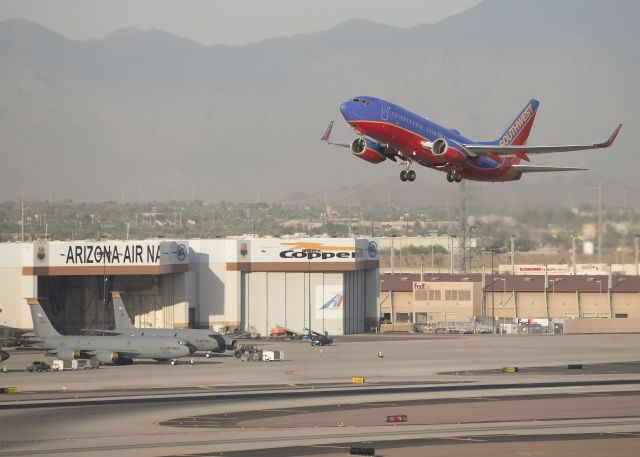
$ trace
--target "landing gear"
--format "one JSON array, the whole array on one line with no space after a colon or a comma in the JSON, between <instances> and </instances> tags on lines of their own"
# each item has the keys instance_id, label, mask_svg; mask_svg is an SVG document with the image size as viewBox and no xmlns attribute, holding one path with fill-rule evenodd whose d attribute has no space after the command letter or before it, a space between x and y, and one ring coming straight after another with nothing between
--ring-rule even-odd
<instances>
[{"instance_id":1,"label":"landing gear","mask_svg":"<svg viewBox=\"0 0 640 457\"><path fill-rule=\"evenodd\" d=\"M210 358L212 355L210 351L208 351L205 353L205 357L207 358Z\"/></svg>"},{"instance_id":2,"label":"landing gear","mask_svg":"<svg viewBox=\"0 0 640 457\"><path fill-rule=\"evenodd\" d=\"M452 169L447 172L447 181L450 182L454 182L459 183L462 181L463 177L461 173L459 173L456 169Z\"/></svg>"},{"instance_id":3,"label":"landing gear","mask_svg":"<svg viewBox=\"0 0 640 457\"><path fill-rule=\"evenodd\" d=\"M415 171L408 169L410 170L402 170L400 174L400 177L401 181L405 182L407 181L411 182L415 181L416 177L416 175Z\"/></svg>"},{"instance_id":4,"label":"landing gear","mask_svg":"<svg viewBox=\"0 0 640 457\"><path fill-rule=\"evenodd\" d=\"M447 174L446 178L448 182L453 182L454 178L454 170L451 170L447 172Z\"/></svg>"}]
</instances>

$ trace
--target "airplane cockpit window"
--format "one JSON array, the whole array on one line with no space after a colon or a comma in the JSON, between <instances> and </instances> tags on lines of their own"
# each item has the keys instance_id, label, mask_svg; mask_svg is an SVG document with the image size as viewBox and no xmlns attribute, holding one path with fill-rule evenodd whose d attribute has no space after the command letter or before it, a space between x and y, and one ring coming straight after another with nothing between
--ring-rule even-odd
<instances>
[{"instance_id":1,"label":"airplane cockpit window","mask_svg":"<svg viewBox=\"0 0 640 457\"><path fill-rule=\"evenodd\" d=\"M353 102L359 103L365 106L370 106L370 102L369 101L357 98L352 99Z\"/></svg>"}]
</instances>

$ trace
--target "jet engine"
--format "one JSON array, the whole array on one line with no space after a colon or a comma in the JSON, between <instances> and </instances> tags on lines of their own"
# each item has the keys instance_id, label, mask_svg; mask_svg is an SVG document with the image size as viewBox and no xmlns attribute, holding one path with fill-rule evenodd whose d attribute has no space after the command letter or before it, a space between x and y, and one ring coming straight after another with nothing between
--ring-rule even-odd
<instances>
[{"instance_id":1,"label":"jet engine","mask_svg":"<svg viewBox=\"0 0 640 457\"><path fill-rule=\"evenodd\" d=\"M227 348L227 344L225 339L224 339L222 335L215 333L209 335L209 337L215 340L218 344L218 348L213 350L213 352L218 353L223 353L225 352Z\"/></svg>"},{"instance_id":2,"label":"jet engine","mask_svg":"<svg viewBox=\"0 0 640 457\"><path fill-rule=\"evenodd\" d=\"M432 143L431 148L433 154L444 161L451 162L462 162L466 160L468 156L466 148L462 145L452 140L447 141L445 138L438 138Z\"/></svg>"},{"instance_id":3,"label":"jet engine","mask_svg":"<svg viewBox=\"0 0 640 457\"><path fill-rule=\"evenodd\" d=\"M102 364L105 364L116 363L119 361L120 357L118 353L119 352L103 351L98 351L95 356L96 360Z\"/></svg>"},{"instance_id":4,"label":"jet engine","mask_svg":"<svg viewBox=\"0 0 640 457\"><path fill-rule=\"evenodd\" d=\"M79 350L60 350L62 351L58 351L55 355L60 359L63 360L68 361L80 358L81 354Z\"/></svg>"},{"instance_id":5,"label":"jet engine","mask_svg":"<svg viewBox=\"0 0 640 457\"><path fill-rule=\"evenodd\" d=\"M359 137L354 139L350 146L351 152L356 156L371 163L377 164L386 160L386 157L380 145L368 139L361 137Z\"/></svg>"}]
</instances>

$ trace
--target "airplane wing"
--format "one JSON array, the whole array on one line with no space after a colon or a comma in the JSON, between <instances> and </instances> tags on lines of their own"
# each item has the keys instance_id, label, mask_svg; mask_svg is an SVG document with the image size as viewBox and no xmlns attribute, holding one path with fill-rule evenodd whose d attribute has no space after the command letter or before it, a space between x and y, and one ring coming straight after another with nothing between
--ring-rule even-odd
<instances>
[{"instance_id":1,"label":"airplane wing","mask_svg":"<svg viewBox=\"0 0 640 457\"><path fill-rule=\"evenodd\" d=\"M138 351L133 351L130 349L125 349L121 350L115 349L108 349L109 352L116 352L120 357L131 358L137 358L142 354ZM85 357L89 356L90 357L96 356L98 352L103 352L106 350L81 350L81 355Z\"/></svg>"},{"instance_id":2,"label":"airplane wing","mask_svg":"<svg viewBox=\"0 0 640 457\"><path fill-rule=\"evenodd\" d=\"M528 161L527 154L539 154L561 152L583 150L605 148L610 147L614 142L623 124L619 124L606 142L587 145L571 145L549 146L527 146L521 145L517 146L487 145L473 144L463 145L471 152L478 155L515 155L523 159Z\"/></svg>"},{"instance_id":3,"label":"airplane wing","mask_svg":"<svg viewBox=\"0 0 640 457\"><path fill-rule=\"evenodd\" d=\"M512 169L522 173L527 172L544 172L567 171L584 171L589 169L584 168L568 167L539 166L519 165L512 165Z\"/></svg>"},{"instance_id":4,"label":"airplane wing","mask_svg":"<svg viewBox=\"0 0 640 457\"><path fill-rule=\"evenodd\" d=\"M330 141L330 137L334 121L331 121L325 132L321 138L321 141L325 142L326 144L343 147L348 148L350 148L350 144L342 143L338 143L332 142Z\"/></svg>"},{"instance_id":5,"label":"airplane wing","mask_svg":"<svg viewBox=\"0 0 640 457\"><path fill-rule=\"evenodd\" d=\"M111 336L120 335L124 332L120 331L113 330L97 329L81 329L80 331L82 335L95 336Z\"/></svg>"}]
</instances>

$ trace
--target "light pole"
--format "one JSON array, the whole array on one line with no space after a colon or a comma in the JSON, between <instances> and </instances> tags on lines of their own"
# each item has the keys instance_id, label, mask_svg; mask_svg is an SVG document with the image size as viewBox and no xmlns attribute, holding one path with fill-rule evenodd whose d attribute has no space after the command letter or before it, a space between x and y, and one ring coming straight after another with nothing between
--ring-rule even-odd
<instances>
[{"instance_id":1,"label":"light pole","mask_svg":"<svg viewBox=\"0 0 640 457\"><path fill-rule=\"evenodd\" d=\"M503 291L501 297L500 303L502 309L504 306L504 296L506 293L506 278L497 278L497 281L502 281L503 283Z\"/></svg>"},{"instance_id":2,"label":"light pole","mask_svg":"<svg viewBox=\"0 0 640 457\"><path fill-rule=\"evenodd\" d=\"M639 274L639 261L638 257L639 247L639 241L640 235L636 234L634 237L635 257L635 275L638 276Z\"/></svg>"},{"instance_id":3,"label":"light pole","mask_svg":"<svg viewBox=\"0 0 640 457\"><path fill-rule=\"evenodd\" d=\"M308 323L308 335L310 338L312 334L311 325L312 319L311 312L312 314L311 297L311 259L314 258L320 254L320 249L312 249L306 248L301 250L306 254L308 261ZM324 330L324 306L323 308L323 332Z\"/></svg>"}]
</instances>

